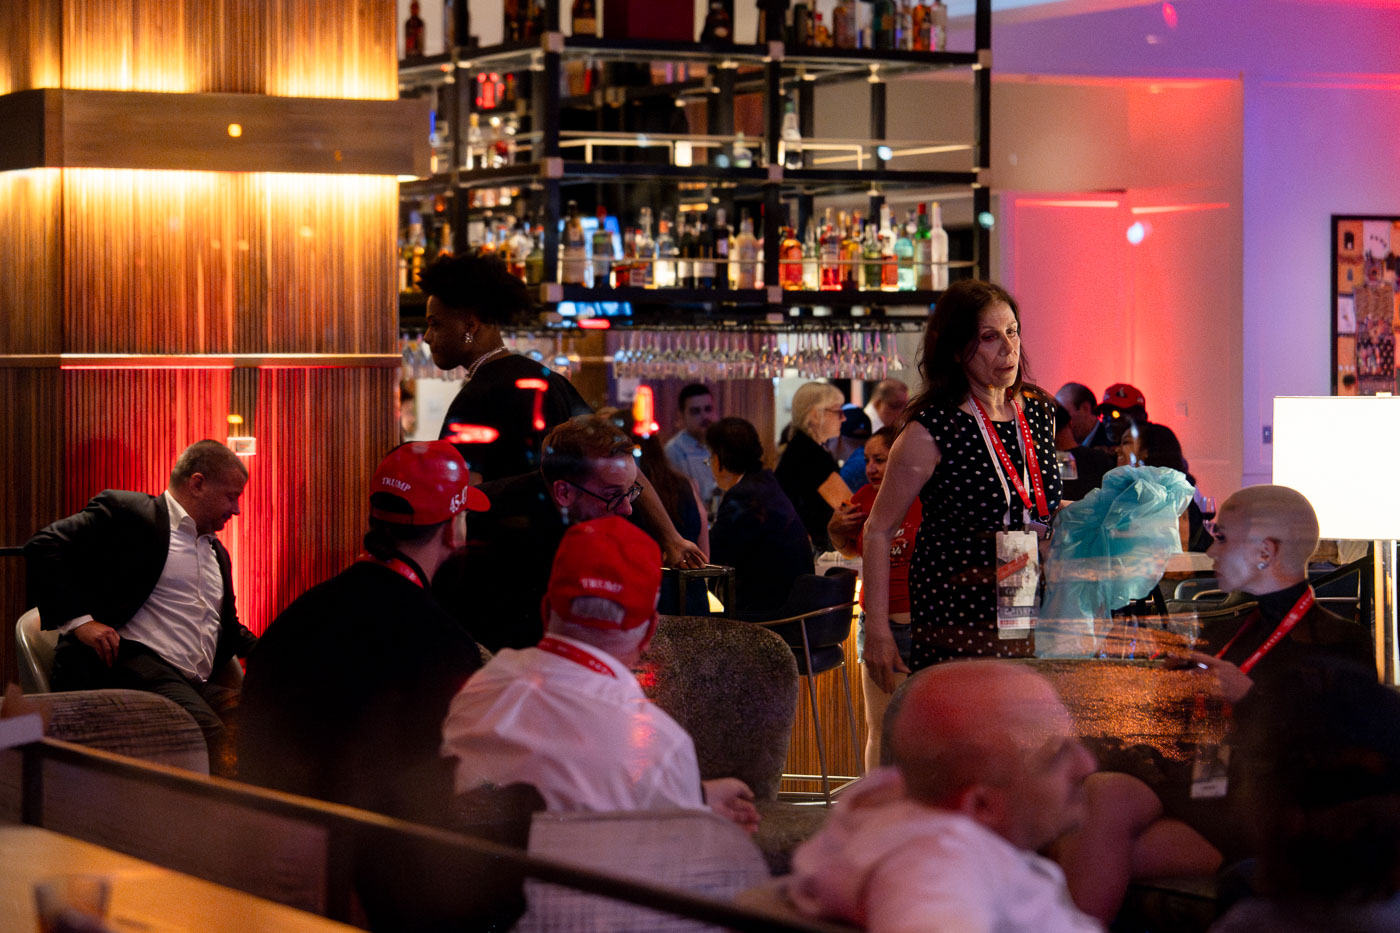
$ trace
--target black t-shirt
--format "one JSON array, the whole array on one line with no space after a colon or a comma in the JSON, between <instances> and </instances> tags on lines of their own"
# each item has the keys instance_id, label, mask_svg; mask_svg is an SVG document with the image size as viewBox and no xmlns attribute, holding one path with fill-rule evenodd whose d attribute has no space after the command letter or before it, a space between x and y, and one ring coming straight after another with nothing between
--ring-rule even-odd
<instances>
[{"instance_id":1,"label":"black t-shirt","mask_svg":"<svg viewBox=\"0 0 1400 933\"><path fill-rule=\"evenodd\" d=\"M426 590L380 564L358 563L300 596L273 621L250 656L241 699L238 736L240 778L265 786L367 809L410 820L442 823L448 814L452 788L451 767L439 756L440 728L452 696L481 664L478 646Z\"/></svg>"},{"instance_id":2,"label":"black t-shirt","mask_svg":"<svg viewBox=\"0 0 1400 933\"><path fill-rule=\"evenodd\" d=\"M840 473L833 455L803 431L793 430L791 439L782 454L774 472L778 482L796 510L817 550L826 551L832 549L826 527L834 510L819 493L819 488L831 475Z\"/></svg>"},{"instance_id":3,"label":"black t-shirt","mask_svg":"<svg viewBox=\"0 0 1400 933\"><path fill-rule=\"evenodd\" d=\"M770 471L760 470L746 474L724 495L710 531L711 555L713 563L734 567L736 591L732 610L746 612L776 609L784 605L798 575L814 573L812 549L802 522Z\"/></svg>"},{"instance_id":4,"label":"black t-shirt","mask_svg":"<svg viewBox=\"0 0 1400 933\"><path fill-rule=\"evenodd\" d=\"M457 448L471 469L488 481L524 474L538 467L541 442L550 429L572 417L593 411L570 382L542 364L515 353L485 362L470 380L465 383L449 407L439 437L450 440L457 432L455 425L492 428L499 434L492 442L456 443ZM518 385L519 380L544 380L547 386L543 391Z\"/></svg>"}]
</instances>

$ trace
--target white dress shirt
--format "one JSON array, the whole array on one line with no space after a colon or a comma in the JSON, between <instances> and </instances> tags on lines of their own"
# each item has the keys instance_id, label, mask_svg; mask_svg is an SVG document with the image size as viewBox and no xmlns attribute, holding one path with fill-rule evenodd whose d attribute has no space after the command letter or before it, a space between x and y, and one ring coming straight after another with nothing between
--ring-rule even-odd
<instances>
[{"instance_id":1,"label":"white dress shirt","mask_svg":"<svg viewBox=\"0 0 1400 933\"><path fill-rule=\"evenodd\" d=\"M168 510L170 527L169 549L161 575L145 603L119 631L120 637L144 644L187 676L204 682L211 674L220 631L220 608L223 596L223 579L213 547L214 534L197 534L195 522L167 489L164 495ZM93 619L92 615L83 615L60 626L60 632L66 633Z\"/></svg>"},{"instance_id":2,"label":"white dress shirt","mask_svg":"<svg viewBox=\"0 0 1400 933\"><path fill-rule=\"evenodd\" d=\"M679 472L695 481L702 501L707 511L712 508L717 489L713 473L708 462L711 453L706 446L685 431L681 431L664 444L664 451L671 464Z\"/></svg>"},{"instance_id":3,"label":"white dress shirt","mask_svg":"<svg viewBox=\"0 0 1400 933\"><path fill-rule=\"evenodd\" d=\"M884 426L884 422L876 412L875 405L873 401L865 406L863 410L870 419L872 427L872 433L879 430Z\"/></svg>"},{"instance_id":4,"label":"white dress shirt","mask_svg":"<svg viewBox=\"0 0 1400 933\"><path fill-rule=\"evenodd\" d=\"M540 792L550 811L608 811L671 807L705 809L693 740L679 724L645 697L631 670L610 655L575 639L552 636L598 663L590 665L537 648L502 650L469 679L452 701L443 728L442 755L456 759L455 784L459 794L487 783L500 787L519 782L531 784Z\"/></svg>"}]
</instances>

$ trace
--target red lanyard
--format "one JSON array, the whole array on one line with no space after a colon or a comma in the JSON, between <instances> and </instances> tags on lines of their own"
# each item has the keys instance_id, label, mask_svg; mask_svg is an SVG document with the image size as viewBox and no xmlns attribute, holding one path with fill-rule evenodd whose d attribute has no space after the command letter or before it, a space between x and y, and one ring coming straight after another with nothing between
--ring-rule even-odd
<instances>
[{"instance_id":1,"label":"red lanyard","mask_svg":"<svg viewBox=\"0 0 1400 933\"><path fill-rule=\"evenodd\" d=\"M541 650L562 657L586 667L595 673L604 674L616 678L616 674L609 665L588 652L570 643L546 635L536 646Z\"/></svg>"},{"instance_id":2,"label":"red lanyard","mask_svg":"<svg viewBox=\"0 0 1400 933\"><path fill-rule=\"evenodd\" d=\"M1004 474L1021 498L1028 510L1034 510L1038 519L1044 522L1049 516L1049 509L1033 441L1027 420L1019 402L1012 402L1022 441L1022 448L1034 495L1034 502L1022 479L1017 472L1006 448L978 399L974 395L971 399L974 411L1002 466Z\"/></svg>"},{"instance_id":3,"label":"red lanyard","mask_svg":"<svg viewBox=\"0 0 1400 933\"><path fill-rule=\"evenodd\" d=\"M1241 672L1248 674L1256 664L1286 636L1312 607L1315 600L1313 589L1308 587L1274 631L1256 651L1238 667ZM1216 658L1222 658L1241 636L1252 627L1252 623L1243 626L1217 654Z\"/></svg>"},{"instance_id":4,"label":"red lanyard","mask_svg":"<svg viewBox=\"0 0 1400 933\"><path fill-rule=\"evenodd\" d=\"M380 559L370 554L364 553L357 558L357 562L367 563L385 567L397 573L406 579L422 588L428 589L416 571L405 562L394 558L387 560Z\"/></svg>"}]
</instances>

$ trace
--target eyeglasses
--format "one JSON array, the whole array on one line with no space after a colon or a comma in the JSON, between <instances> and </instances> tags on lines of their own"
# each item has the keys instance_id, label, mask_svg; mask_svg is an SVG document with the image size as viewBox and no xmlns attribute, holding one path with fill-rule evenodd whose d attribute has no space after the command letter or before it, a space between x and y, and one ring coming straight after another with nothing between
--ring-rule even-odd
<instances>
[{"instance_id":1,"label":"eyeglasses","mask_svg":"<svg viewBox=\"0 0 1400 933\"><path fill-rule=\"evenodd\" d=\"M625 502L631 504L641 495L643 488L640 483L635 483L625 491L609 497L604 496L594 492L577 483L565 479L565 482L582 492L587 494L604 503L608 512L615 512Z\"/></svg>"},{"instance_id":2,"label":"eyeglasses","mask_svg":"<svg viewBox=\"0 0 1400 933\"><path fill-rule=\"evenodd\" d=\"M829 407L824 410L827 412L833 414L840 415L843 410L843 406L838 406L834 407Z\"/></svg>"}]
</instances>

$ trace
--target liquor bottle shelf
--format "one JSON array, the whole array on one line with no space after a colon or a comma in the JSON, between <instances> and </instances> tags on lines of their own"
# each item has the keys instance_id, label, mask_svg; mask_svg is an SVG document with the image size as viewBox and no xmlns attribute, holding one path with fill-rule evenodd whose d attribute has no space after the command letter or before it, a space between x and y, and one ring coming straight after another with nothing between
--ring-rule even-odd
<instances>
[{"instance_id":1,"label":"liquor bottle shelf","mask_svg":"<svg viewBox=\"0 0 1400 933\"><path fill-rule=\"evenodd\" d=\"M564 185L606 182L625 183L646 180L686 182L707 182L726 188L754 187L771 184L802 190L820 188L824 194L850 190L865 191L872 186L908 188L966 187L979 185L979 173L975 171L946 171L879 169L787 169L777 164L742 168L707 165L680 166L669 164L564 161L560 159L545 160L466 170L459 173L456 187L462 190L487 187L522 187L546 180L557 180ZM407 197L416 197L443 189L452 183L449 175L438 175L401 185L401 193Z\"/></svg>"}]
</instances>

